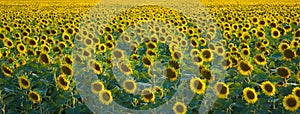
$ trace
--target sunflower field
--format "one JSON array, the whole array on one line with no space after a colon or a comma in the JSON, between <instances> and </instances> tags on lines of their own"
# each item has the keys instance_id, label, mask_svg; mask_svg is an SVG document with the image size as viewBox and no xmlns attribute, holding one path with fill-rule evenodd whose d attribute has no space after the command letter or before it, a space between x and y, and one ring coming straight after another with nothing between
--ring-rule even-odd
<instances>
[{"instance_id":1,"label":"sunflower field","mask_svg":"<svg viewBox=\"0 0 300 114\"><path fill-rule=\"evenodd\" d=\"M186 114L207 113L211 114L228 113L256 113L263 114L300 113L300 0L175 0L171 1L165 0L51 0L0 0L0 104L1 114L32 113L117 113Z\"/></svg>"}]
</instances>

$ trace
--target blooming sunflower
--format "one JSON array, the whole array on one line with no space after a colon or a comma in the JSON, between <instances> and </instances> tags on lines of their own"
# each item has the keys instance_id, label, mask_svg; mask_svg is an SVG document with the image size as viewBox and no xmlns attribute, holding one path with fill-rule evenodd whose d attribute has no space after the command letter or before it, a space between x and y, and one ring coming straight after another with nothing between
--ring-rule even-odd
<instances>
[{"instance_id":1,"label":"blooming sunflower","mask_svg":"<svg viewBox=\"0 0 300 114\"><path fill-rule=\"evenodd\" d=\"M254 104L258 99L257 93L254 91L256 90L249 87L246 87L243 91L243 95L246 101L251 104Z\"/></svg>"},{"instance_id":2,"label":"blooming sunflower","mask_svg":"<svg viewBox=\"0 0 300 114\"><path fill-rule=\"evenodd\" d=\"M148 88L146 88L142 90L141 93L141 97L143 101L147 103L150 102L154 102L155 98L155 94Z\"/></svg>"},{"instance_id":3,"label":"blooming sunflower","mask_svg":"<svg viewBox=\"0 0 300 114\"><path fill-rule=\"evenodd\" d=\"M125 91L129 93L134 93L137 87L136 84L137 83L133 80L125 80L122 85Z\"/></svg>"},{"instance_id":4,"label":"blooming sunflower","mask_svg":"<svg viewBox=\"0 0 300 114\"><path fill-rule=\"evenodd\" d=\"M176 70L172 67L168 67L170 68L166 68L164 71L164 75L169 79L172 81L175 81L176 80L178 76Z\"/></svg>"},{"instance_id":5,"label":"blooming sunflower","mask_svg":"<svg viewBox=\"0 0 300 114\"><path fill-rule=\"evenodd\" d=\"M105 90L100 91L99 94L99 98L100 102L106 105L108 105L112 102L113 98L111 92L111 91L105 89Z\"/></svg>"},{"instance_id":6,"label":"blooming sunflower","mask_svg":"<svg viewBox=\"0 0 300 114\"><path fill-rule=\"evenodd\" d=\"M241 74L245 76L250 74L252 72L253 68L253 67L249 62L245 61L241 61L239 62L238 63L238 70Z\"/></svg>"},{"instance_id":7,"label":"blooming sunflower","mask_svg":"<svg viewBox=\"0 0 300 114\"><path fill-rule=\"evenodd\" d=\"M11 77L13 73L12 69L7 66L3 63L1 66L1 69L5 76Z\"/></svg>"},{"instance_id":8,"label":"blooming sunflower","mask_svg":"<svg viewBox=\"0 0 300 114\"><path fill-rule=\"evenodd\" d=\"M254 58L254 62L255 60L256 64L264 66L262 65L265 65L267 62L267 60L264 55L260 54L256 54Z\"/></svg>"},{"instance_id":9,"label":"blooming sunflower","mask_svg":"<svg viewBox=\"0 0 300 114\"><path fill-rule=\"evenodd\" d=\"M225 99L227 98L229 93L229 89L227 85L223 82L217 82L214 86L214 91L216 94L218 98Z\"/></svg>"},{"instance_id":10,"label":"blooming sunflower","mask_svg":"<svg viewBox=\"0 0 300 114\"><path fill-rule=\"evenodd\" d=\"M65 75L59 75L61 76L57 77L57 83L60 88L64 90L68 90L70 82L67 80Z\"/></svg>"},{"instance_id":11,"label":"blooming sunflower","mask_svg":"<svg viewBox=\"0 0 300 114\"><path fill-rule=\"evenodd\" d=\"M290 95L285 96L283 100L283 103L282 103L285 109L291 111L296 111L299 107L300 104L299 101L298 97L294 95L290 94Z\"/></svg>"},{"instance_id":12,"label":"blooming sunflower","mask_svg":"<svg viewBox=\"0 0 300 114\"><path fill-rule=\"evenodd\" d=\"M69 76L73 75L73 70L71 66L67 64L62 64L64 65L61 65L60 69L61 73L66 75Z\"/></svg>"},{"instance_id":13,"label":"blooming sunflower","mask_svg":"<svg viewBox=\"0 0 300 114\"><path fill-rule=\"evenodd\" d=\"M262 81L261 88L264 94L266 94L268 96L274 96L276 91L275 86L269 81L264 81L263 83Z\"/></svg>"},{"instance_id":14,"label":"blooming sunflower","mask_svg":"<svg viewBox=\"0 0 300 114\"><path fill-rule=\"evenodd\" d=\"M28 89L30 86L30 81L28 80L29 79L24 76L20 76L18 80L19 86L24 89Z\"/></svg>"},{"instance_id":15,"label":"blooming sunflower","mask_svg":"<svg viewBox=\"0 0 300 114\"><path fill-rule=\"evenodd\" d=\"M195 93L200 94L204 94L204 93L206 89L206 84L204 80L200 80L202 79L196 77L195 79L195 77L191 79L190 82L190 89Z\"/></svg>"},{"instance_id":16,"label":"blooming sunflower","mask_svg":"<svg viewBox=\"0 0 300 114\"><path fill-rule=\"evenodd\" d=\"M285 67L278 67L276 70L276 74L282 77L283 78L289 78L291 74L289 69Z\"/></svg>"},{"instance_id":17,"label":"blooming sunflower","mask_svg":"<svg viewBox=\"0 0 300 114\"><path fill-rule=\"evenodd\" d=\"M91 89L92 93L97 94L101 93L99 92L105 89L103 83L100 81L93 81L95 82L91 83Z\"/></svg>"},{"instance_id":18,"label":"blooming sunflower","mask_svg":"<svg viewBox=\"0 0 300 114\"><path fill-rule=\"evenodd\" d=\"M184 103L180 102L176 102L173 107L174 108L172 108L175 114L185 114L187 111L187 107Z\"/></svg>"},{"instance_id":19,"label":"blooming sunflower","mask_svg":"<svg viewBox=\"0 0 300 114\"><path fill-rule=\"evenodd\" d=\"M294 87L292 91L292 94L298 97L299 99L300 97L300 87Z\"/></svg>"},{"instance_id":20,"label":"blooming sunflower","mask_svg":"<svg viewBox=\"0 0 300 114\"><path fill-rule=\"evenodd\" d=\"M38 92L34 91L30 91L28 94L29 99L34 103L42 102L41 101L40 94Z\"/></svg>"}]
</instances>

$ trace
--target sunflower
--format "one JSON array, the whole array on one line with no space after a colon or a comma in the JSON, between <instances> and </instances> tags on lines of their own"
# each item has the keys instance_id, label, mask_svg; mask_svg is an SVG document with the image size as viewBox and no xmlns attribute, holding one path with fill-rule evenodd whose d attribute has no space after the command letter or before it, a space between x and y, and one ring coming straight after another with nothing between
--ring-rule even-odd
<instances>
[{"instance_id":1,"label":"sunflower","mask_svg":"<svg viewBox=\"0 0 300 114\"><path fill-rule=\"evenodd\" d=\"M112 102L113 98L111 92L111 91L105 89L105 90L100 91L99 94L99 99L101 102L102 103L106 105L108 105Z\"/></svg>"},{"instance_id":2,"label":"sunflower","mask_svg":"<svg viewBox=\"0 0 300 114\"><path fill-rule=\"evenodd\" d=\"M129 64L126 64L122 62L123 63L119 63L119 66L118 66L121 72L122 72L126 75L130 75L134 72L133 71Z\"/></svg>"},{"instance_id":3,"label":"sunflower","mask_svg":"<svg viewBox=\"0 0 300 114\"><path fill-rule=\"evenodd\" d=\"M183 56L181 52L179 51L174 51L172 52L171 53L171 57L176 60L177 60L180 59L178 60L182 59Z\"/></svg>"},{"instance_id":4,"label":"sunflower","mask_svg":"<svg viewBox=\"0 0 300 114\"><path fill-rule=\"evenodd\" d=\"M34 103L42 102L41 101L40 94L38 92L34 91L30 91L28 94L29 99Z\"/></svg>"},{"instance_id":5,"label":"sunflower","mask_svg":"<svg viewBox=\"0 0 300 114\"><path fill-rule=\"evenodd\" d=\"M300 97L300 87L295 87L294 89L293 87L292 94L298 97L299 99Z\"/></svg>"},{"instance_id":6,"label":"sunflower","mask_svg":"<svg viewBox=\"0 0 300 114\"><path fill-rule=\"evenodd\" d=\"M269 81L264 81L263 83L262 81L261 88L264 94L266 94L268 96L274 96L275 94L275 90L276 92L275 86Z\"/></svg>"},{"instance_id":7,"label":"sunflower","mask_svg":"<svg viewBox=\"0 0 300 114\"><path fill-rule=\"evenodd\" d=\"M238 64L238 70L241 74L245 76L250 74L252 72L253 68L253 67L249 62L245 61L239 61Z\"/></svg>"},{"instance_id":8,"label":"sunflower","mask_svg":"<svg viewBox=\"0 0 300 114\"><path fill-rule=\"evenodd\" d=\"M172 81L176 80L178 76L176 70L174 68L170 67L168 69L167 67L164 71L164 75Z\"/></svg>"},{"instance_id":9,"label":"sunflower","mask_svg":"<svg viewBox=\"0 0 300 114\"><path fill-rule=\"evenodd\" d=\"M169 66L174 68L175 69L180 69L180 64L175 60L169 60L168 62Z\"/></svg>"},{"instance_id":10,"label":"sunflower","mask_svg":"<svg viewBox=\"0 0 300 114\"><path fill-rule=\"evenodd\" d=\"M213 81L215 77L211 71L211 70L204 68L203 69L199 69L200 71L200 76L205 79L209 82L212 82ZM199 66L199 68L200 68L200 67Z\"/></svg>"},{"instance_id":11,"label":"sunflower","mask_svg":"<svg viewBox=\"0 0 300 114\"><path fill-rule=\"evenodd\" d=\"M148 103L149 102L154 102L155 98L155 95L150 89L146 88L142 90L141 93L141 98L144 102Z\"/></svg>"},{"instance_id":12,"label":"sunflower","mask_svg":"<svg viewBox=\"0 0 300 114\"><path fill-rule=\"evenodd\" d=\"M114 47L115 46L113 42L109 41L106 41L105 46L106 44L107 49L112 50Z\"/></svg>"},{"instance_id":13,"label":"sunflower","mask_svg":"<svg viewBox=\"0 0 300 114\"><path fill-rule=\"evenodd\" d=\"M123 58L124 56L123 51L119 49L116 49L112 51L112 56L117 59Z\"/></svg>"},{"instance_id":14,"label":"sunflower","mask_svg":"<svg viewBox=\"0 0 300 114\"><path fill-rule=\"evenodd\" d=\"M221 61L221 65L223 69L227 69L231 67L232 67L232 63L231 59L227 58L226 58Z\"/></svg>"},{"instance_id":15,"label":"sunflower","mask_svg":"<svg viewBox=\"0 0 300 114\"><path fill-rule=\"evenodd\" d=\"M36 40L34 39L28 39L28 43L30 47L34 48L38 46L38 44Z\"/></svg>"},{"instance_id":16,"label":"sunflower","mask_svg":"<svg viewBox=\"0 0 300 114\"><path fill-rule=\"evenodd\" d=\"M253 104L256 102L257 102L258 98L257 93L256 94L255 89L248 87L246 87L243 91L243 95L245 99L248 103Z\"/></svg>"},{"instance_id":17,"label":"sunflower","mask_svg":"<svg viewBox=\"0 0 300 114\"><path fill-rule=\"evenodd\" d=\"M199 56L193 56L192 59L193 60L193 64L197 65L201 65L203 63L203 59Z\"/></svg>"},{"instance_id":18,"label":"sunflower","mask_svg":"<svg viewBox=\"0 0 300 114\"><path fill-rule=\"evenodd\" d=\"M156 54L155 50L149 49L147 49L146 54L148 56L155 56L153 57L157 56L157 52Z\"/></svg>"},{"instance_id":19,"label":"sunflower","mask_svg":"<svg viewBox=\"0 0 300 114\"><path fill-rule=\"evenodd\" d=\"M24 76L20 76L18 80L19 86L24 89L28 89L30 86L30 81L28 80L29 79Z\"/></svg>"},{"instance_id":20,"label":"sunflower","mask_svg":"<svg viewBox=\"0 0 300 114\"><path fill-rule=\"evenodd\" d=\"M157 45L153 42L152 41L145 44L148 44L146 45L147 49L152 49L157 48Z\"/></svg>"},{"instance_id":21,"label":"sunflower","mask_svg":"<svg viewBox=\"0 0 300 114\"><path fill-rule=\"evenodd\" d=\"M281 42L278 47L278 50L283 53L284 50L289 48L290 47L288 43L282 42Z\"/></svg>"},{"instance_id":22,"label":"sunflower","mask_svg":"<svg viewBox=\"0 0 300 114\"><path fill-rule=\"evenodd\" d=\"M283 78L289 78L291 74L290 70L288 68L284 67L279 67L276 69L276 73L277 75L282 77Z\"/></svg>"},{"instance_id":23,"label":"sunflower","mask_svg":"<svg viewBox=\"0 0 300 114\"><path fill-rule=\"evenodd\" d=\"M1 69L5 76L11 77L13 73L12 69L11 69L3 63L2 62Z\"/></svg>"},{"instance_id":24,"label":"sunflower","mask_svg":"<svg viewBox=\"0 0 300 114\"><path fill-rule=\"evenodd\" d=\"M57 77L57 82L56 82L59 87L64 90L68 90L70 82L67 80L65 75L59 75L61 76Z\"/></svg>"},{"instance_id":25,"label":"sunflower","mask_svg":"<svg viewBox=\"0 0 300 114\"><path fill-rule=\"evenodd\" d=\"M254 62L255 60L256 64L264 66L262 65L265 65L267 62L267 60L264 55L260 54L256 54L254 58Z\"/></svg>"},{"instance_id":26,"label":"sunflower","mask_svg":"<svg viewBox=\"0 0 300 114\"><path fill-rule=\"evenodd\" d=\"M153 61L150 57L146 56L143 56L142 58L142 62L145 67L149 67L152 66L153 62Z\"/></svg>"},{"instance_id":27,"label":"sunflower","mask_svg":"<svg viewBox=\"0 0 300 114\"><path fill-rule=\"evenodd\" d=\"M296 57L296 52L294 50L290 49L285 49L285 51L284 49L282 53L284 58L284 59L289 60L289 61L294 58Z\"/></svg>"},{"instance_id":28,"label":"sunflower","mask_svg":"<svg viewBox=\"0 0 300 114\"><path fill-rule=\"evenodd\" d=\"M296 96L291 94L289 95L288 95L284 97L282 102L284 103L282 103L285 109L290 111L294 111L298 110L300 103L299 102L299 98Z\"/></svg>"},{"instance_id":29,"label":"sunflower","mask_svg":"<svg viewBox=\"0 0 300 114\"><path fill-rule=\"evenodd\" d=\"M130 93L134 93L137 87L136 84L137 83L133 80L125 80L122 85L122 86L126 92Z\"/></svg>"},{"instance_id":30,"label":"sunflower","mask_svg":"<svg viewBox=\"0 0 300 114\"><path fill-rule=\"evenodd\" d=\"M10 48L14 48L14 45L12 40L8 38L4 38L6 39L3 39L4 46Z\"/></svg>"},{"instance_id":31,"label":"sunflower","mask_svg":"<svg viewBox=\"0 0 300 114\"><path fill-rule=\"evenodd\" d=\"M98 49L100 53L102 53L106 52L106 45L104 44L99 44Z\"/></svg>"},{"instance_id":32,"label":"sunflower","mask_svg":"<svg viewBox=\"0 0 300 114\"><path fill-rule=\"evenodd\" d=\"M38 61L42 64L50 64L51 62L49 55L46 53L43 52L39 54L39 56Z\"/></svg>"},{"instance_id":33,"label":"sunflower","mask_svg":"<svg viewBox=\"0 0 300 114\"><path fill-rule=\"evenodd\" d=\"M197 40L197 38L193 37L191 38L190 39L190 45L195 48L196 48L200 45L199 44Z\"/></svg>"},{"instance_id":34,"label":"sunflower","mask_svg":"<svg viewBox=\"0 0 300 114\"><path fill-rule=\"evenodd\" d=\"M26 53L27 50L26 49L25 45L21 43L20 42L17 46L17 48L18 52L22 53Z\"/></svg>"},{"instance_id":35,"label":"sunflower","mask_svg":"<svg viewBox=\"0 0 300 114\"><path fill-rule=\"evenodd\" d=\"M67 65L68 64L72 65L73 61L73 58L71 56L67 55L66 55L64 57L64 61Z\"/></svg>"},{"instance_id":36,"label":"sunflower","mask_svg":"<svg viewBox=\"0 0 300 114\"><path fill-rule=\"evenodd\" d=\"M222 56L225 55L225 48L224 50L223 46L217 46L215 50L215 51L218 56Z\"/></svg>"},{"instance_id":37,"label":"sunflower","mask_svg":"<svg viewBox=\"0 0 300 114\"><path fill-rule=\"evenodd\" d=\"M218 98L225 99L228 97L229 91L229 87L223 82L217 82L214 86L214 90Z\"/></svg>"},{"instance_id":38,"label":"sunflower","mask_svg":"<svg viewBox=\"0 0 300 114\"><path fill-rule=\"evenodd\" d=\"M255 35L257 38L261 39L265 38L265 32L260 30L256 32Z\"/></svg>"},{"instance_id":39,"label":"sunflower","mask_svg":"<svg viewBox=\"0 0 300 114\"><path fill-rule=\"evenodd\" d=\"M195 56L199 56L200 55L200 51L197 49L191 49L190 54L191 57Z\"/></svg>"},{"instance_id":40,"label":"sunflower","mask_svg":"<svg viewBox=\"0 0 300 114\"><path fill-rule=\"evenodd\" d=\"M271 29L271 34L272 38L278 39L281 35L280 31L278 29L274 28Z\"/></svg>"},{"instance_id":41,"label":"sunflower","mask_svg":"<svg viewBox=\"0 0 300 114\"><path fill-rule=\"evenodd\" d=\"M62 74L64 74L68 76L72 76L73 74L73 70L71 66L67 64L64 64L60 66L60 70Z\"/></svg>"},{"instance_id":42,"label":"sunflower","mask_svg":"<svg viewBox=\"0 0 300 114\"><path fill-rule=\"evenodd\" d=\"M162 88L158 86L156 86L152 89L156 92L159 93L159 96L161 100L164 95L164 92Z\"/></svg>"},{"instance_id":43,"label":"sunflower","mask_svg":"<svg viewBox=\"0 0 300 114\"><path fill-rule=\"evenodd\" d=\"M202 50L201 51L201 57L202 57L204 61L209 62L212 60L213 60L213 54L211 50L209 49L204 49Z\"/></svg>"},{"instance_id":44,"label":"sunflower","mask_svg":"<svg viewBox=\"0 0 300 114\"><path fill-rule=\"evenodd\" d=\"M101 93L99 92L105 89L103 83L100 81L95 81L91 83L91 89L92 93L97 94Z\"/></svg>"},{"instance_id":45,"label":"sunflower","mask_svg":"<svg viewBox=\"0 0 300 114\"><path fill-rule=\"evenodd\" d=\"M248 57L250 54L250 49L244 48L241 50L241 54L245 57Z\"/></svg>"},{"instance_id":46,"label":"sunflower","mask_svg":"<svg viewBox=\"0 0 300 114\"><path fill-rule=\"evenodd\" d=\"M191 79L190 82L190 89L195 93L200 94L204 94L204 93L206 89L206 85L205 81L200 79L200 78L195 77Z\"/></svg>"},{"instance_id":47,"label":"sunflower","mask_svg":"<svg viewBox=\"0 0 300 114\"><path fill-rule=\"evenodd\" d=\"M175 114L185 114L187 111L187 107L184 103L180 102L176 102L173 107L174 108L172 108Z\"/></svg>"}]
</instances>

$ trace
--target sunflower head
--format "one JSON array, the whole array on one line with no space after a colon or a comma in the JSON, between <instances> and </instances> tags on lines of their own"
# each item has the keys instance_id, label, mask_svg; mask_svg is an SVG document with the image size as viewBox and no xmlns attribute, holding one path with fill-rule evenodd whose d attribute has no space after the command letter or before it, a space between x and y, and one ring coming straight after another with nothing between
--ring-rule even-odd
<instances>
[{"instance_id":1,"label":"sunflower head","mask_svg":"<svg viewBox=\"0 0 300 114\"><path fill-rule=\"evenodd\" d=\"M285 109L290 111L294 111L298 110L300 103L300 102L297 96L291 94L286 96L283 98L283 103L282 103Z\"/></svg>"},{"instance_id":2,"label":"sunflower head","mask_svg":"<svg viewBox=\"0 0 300 114\"><path fill-rule=\"evenodd\" d=\"M130 93L134 93L137 87L136 84L137 83L133 80L125 80L122 85L122 86L126 92Z\"/></svg>"},{"instance_id":3,"label":"sunflower head","mask_svg":"<svg viewBox=\"0 0 300 114\"><path fill-rule=\"evenodd\" d=\"M276 73L277 75L282 77L283 78L289 78L291 74L289 69L285 67L280 67L276 69Z\"/></svg>"},{"instance_id":4,"label":"sunflower head","mask_svg":"<svg viewBox=\"0 0 300 114\"><path fill-rule=\"evenodd\" d=\"M248 87L243 90L243 95L245 99L248 103L252 104L256 102L257 102L258 99L257 94L255 91L255 89Z\"/></svg>"},{"instance_id":5,"label":"sunflower head","mask_svg":"<svg viewBox=\"0 0 300 114\"><path fill-rule=\"evenodd\" d=\"M29 79L23 76L20 76L18 80L19 86L24 89L28 89L30 86L30 81L28 80Z\"/></svg>"},{"instance_id":6,"label":"sunflower head","mask_svg":"<svg viewBox=\"0 0 300 114\"><path fill-rule=\"evenodd\" d=\"M30 91L28 94L29 99L34 103L42 102L41 101L40 94L38 92L34 91Z\"/></svg>"},{"instance_id":7,"label":"sunflower head","mask_svg":"<svg viewBox=\"0 0 300 114\"><path fill-rule=\"evenodd\" d=\"M187 107L184 103L180 102L176 102L173 107L174 108L172 108L175 114L185 114L187 111Z\"/></svg>"},{"instance_id":8,"label":"sunflower head","mask_svg":"<svg viewBox=\"0 0 300 114\"><path fill-rule=\"evenodd\" d=\"M275 94L275 90L276 92L275 86L269 81L264 81L263 83L262 81L261 88L264 94L266 94L268 96L274 96Z\"/></svg>"},{"instance_id":9,"label":"sunflower head","mask_svg":"<svg viewBox=\"0 0 300 114\"><path fill-rule=\"evenodd\" d=\"M190 81L190 89L195 93L200 94L204 94L204 93L206 89L206 85L205 81L200 79L201 78L192 78Z\"/></svg>"},{"instance_id":10,"label":"sunflower head","mask_svg":"<svg viewBox=\"0 0 300 114\"><path fill-rule=\"evenodd\" d=\"M65 75L59 75L61 76L57 77L57 84L60 88L64 90L68 90L70 82L67 80Z\"/></svg>"},{"instance_id":11,"label":"sunflower head","mask_svg":"<svg viewBox=\"0 0 300 114\"><path fill-rule=\"evenodd\" d=\"M108 105L112 102L113 98L111 92L111 91L105 89L105 90L100 91L99 94L99 99L102 104Z\"/></svg>"},{"instance_id":12,"label":"sunflower head","mask_svg":"<svg viewBox=\"0 0 300 114\"><path fill-rule=\"evenodd\" d=\"M92 83L91 84L91 89L92 93L97 94L101 93L99 92L105 89L103 83L100 81L96 81Z\"/></svg>"},{"instance_id":13,"label":"sunflower head","mask_svg":"<svg viewBox=\"0 0 300 114\"><path fill-rule=\"evenodd\" d=\"M214 86L214 90L218 98L224 99L228 97L229 92L229 88L225 83L221 82L217 82Z\"/></svg>"},{"instance_id":14,"label":"sunflower head","mask_svg":"<svg viewBox=\"0 0 300 114\"><path fill-rule=\"evenodd\" d=\"M150 102L154 102L155 98L155 94L148 88L146 88L142 90L141 93L141 97L143 101L147 103Z\"/></svg>"}]
</instances>

